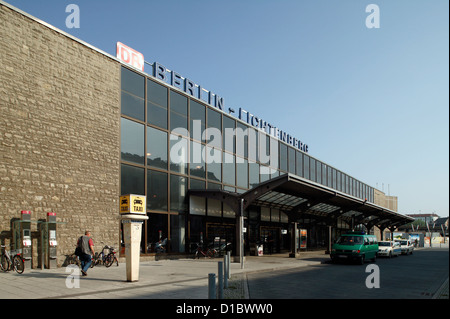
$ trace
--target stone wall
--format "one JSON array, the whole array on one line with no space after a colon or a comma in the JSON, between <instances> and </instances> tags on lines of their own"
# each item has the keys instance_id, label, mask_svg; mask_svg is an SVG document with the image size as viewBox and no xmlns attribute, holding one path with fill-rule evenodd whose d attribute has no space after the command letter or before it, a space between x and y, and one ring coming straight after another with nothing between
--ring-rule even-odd
<instances>
[{"instance_id":1,"label":"stone wall","mask_svg":"<svg viewBox=\"0 0 450 319\"><path fill-rule=\"evenodd\" d=\"M33 241L33 267L37 267L38 220L46 218L47 212L55 212L58 220L58 266L63 263L64 255L72 253L77 238L87 229L92 231L96 251L101 251L102 242L119 247L119 224L118 201L120 190L120 63L61 33L51 29L12 9L0 4L0 235L3 243L9 243L11 218L20 218L20 210L31 210Z\"/></svg>"}]
</instances>

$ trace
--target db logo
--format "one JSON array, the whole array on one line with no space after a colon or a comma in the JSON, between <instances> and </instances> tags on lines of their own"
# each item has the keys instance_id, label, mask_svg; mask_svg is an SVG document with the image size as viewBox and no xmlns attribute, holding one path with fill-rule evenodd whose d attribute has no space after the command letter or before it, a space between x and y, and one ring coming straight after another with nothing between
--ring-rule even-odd
<instances>
[{"instance_id":1,"label":"db logo","mask_svg":"<svg viewBox=\"0 0 450 319\"><path fill-rule=\"evenodd\" d=\"M120 42L117 42L117 50L116 57L122 61L135 67L136 68L141 69L139 70L144 71L144 58L143 54L127 46Z\"/></svg>"}]
</instances>

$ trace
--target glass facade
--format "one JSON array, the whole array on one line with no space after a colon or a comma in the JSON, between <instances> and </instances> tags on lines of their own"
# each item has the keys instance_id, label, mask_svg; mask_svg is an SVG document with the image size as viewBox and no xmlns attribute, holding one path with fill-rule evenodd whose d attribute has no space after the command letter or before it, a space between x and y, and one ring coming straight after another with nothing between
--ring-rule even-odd
<instances>
[{"instance_id":1,"label":"glass facade","mask_svg":"<svg viewBox=\"0 0 450 319\"><path fill-rule=\"evenodd\" d=\"M234 213L222 204L206 199L192 199L189 205L186 195L188 189L222 189L242 193L264 181L283 174L290 173L373 203L373 188L314 158L249 126L245 123L227 115L214 108L175 89L169 88L155 80L122 67L121 76L121 194L142 194L147 196L147 213L150 218L144 226L142 252L184 252L192 242L198 241L203 236L205 240L228 231L228 227L234 226ZM259 235L273 233L276 225L278 230L287 228L287 218L282 211L257 209L249 214L250 229L257 226Z\"/></svg>"}]
</instances>

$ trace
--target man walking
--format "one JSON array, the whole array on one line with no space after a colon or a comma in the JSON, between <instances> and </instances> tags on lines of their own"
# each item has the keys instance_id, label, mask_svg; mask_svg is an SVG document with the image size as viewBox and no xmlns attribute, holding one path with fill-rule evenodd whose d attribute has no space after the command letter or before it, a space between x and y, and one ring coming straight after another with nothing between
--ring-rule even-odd
<instances>
[{"instance_id":1,"label":"man walking","mask_svg":"<svg viewBox=\"0 0 450 319\"><path fill-rule=\"evenodd\" d=\"M81 267L82 267L81 271L83 276L87 276L87 271L89 268L92 262L92 257L94 254L94 246L90 231L86 231L84 236L82 236L78 239L77 246L81 248L81 256L79 256L81 263Z\"/></svg>"}]
</instances>

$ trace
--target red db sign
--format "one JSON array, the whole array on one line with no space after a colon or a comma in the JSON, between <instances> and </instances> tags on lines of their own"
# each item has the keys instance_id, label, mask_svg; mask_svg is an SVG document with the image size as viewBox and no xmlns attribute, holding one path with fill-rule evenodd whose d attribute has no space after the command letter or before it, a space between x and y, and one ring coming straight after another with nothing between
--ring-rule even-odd
<instances>
[{"instance_id":1,"label":"red db sign","mask_svg":"<svg viewBox=\"0 0 450 319\"><path fill-rule=\"evenodd\" d=\"M127 46L120 42L117 42L117 50L116 57L122 61L135 67L136 68L141 69L139 70L144 71L144 58L143 54Z\"/></svg>"}]
</instances>

